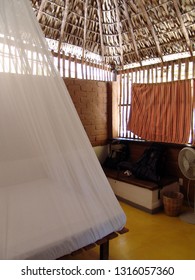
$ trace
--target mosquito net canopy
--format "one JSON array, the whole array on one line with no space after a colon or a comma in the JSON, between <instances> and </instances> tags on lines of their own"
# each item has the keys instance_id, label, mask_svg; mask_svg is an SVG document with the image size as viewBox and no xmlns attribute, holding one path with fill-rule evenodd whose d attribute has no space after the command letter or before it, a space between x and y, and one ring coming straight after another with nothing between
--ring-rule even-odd
<instances>
[{"instance_id":1,"label":"mosquito net canopy","mask_svg":"<svg viewBox=\"0 0 195 280\"><path fill-rule=\"evenodd\" d=\"M112 232L121 229L125 223L125 216L111 189L88 139L63 81L54 67L52 58L48 50L43 35L29 2L25 0L0 0L0 143L0 259L57 258L95 241Z\"/></svg>"}]
</instances>

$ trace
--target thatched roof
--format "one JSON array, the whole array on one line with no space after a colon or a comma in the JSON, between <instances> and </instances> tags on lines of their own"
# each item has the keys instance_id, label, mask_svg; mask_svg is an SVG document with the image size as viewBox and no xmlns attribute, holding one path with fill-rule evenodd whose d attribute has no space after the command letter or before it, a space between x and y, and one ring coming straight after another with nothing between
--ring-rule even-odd
<instances>
[{"instance_id":1,"label":"thatched roof","mask_svg":"<svg viewBox=\"0 0 195 280\"><path fill-rule=\"evenodd\" d=\"M66 48L68 44L82 48L81 56L85 59L90 51L91 52L99 55L103 63L111 65L116 65L121 68L126 65L139 62L141 66L144 60L158 58L160 62L164 60L164 56L179 53L187 52L189 56L193 56L193 52L195 52L195 0L130 0L47 0L30 0L46 38L56 40L59 50Z\"/></svg>"}]
</instances>

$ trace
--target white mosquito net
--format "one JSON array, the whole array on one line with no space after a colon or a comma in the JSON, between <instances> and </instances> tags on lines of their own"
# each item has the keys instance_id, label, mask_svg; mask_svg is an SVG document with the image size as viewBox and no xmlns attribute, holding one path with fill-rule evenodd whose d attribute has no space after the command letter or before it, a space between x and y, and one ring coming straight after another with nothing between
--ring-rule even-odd
<instances>
[{"instance_id":1,"label":"white mosquito net","mask_svg":"<svg viewBox=\"0 0 195 280\"><path fill-rule=\"evenodd\" d=\"M54 67L51 55L47 48L44 37L28 0L0 0L0 7L0 143L0 259L53 259L69 253L97 240L110 233L120 229L124 226L126 218L109 185L85 132L63 81Z\"/></svg>"}]
</instances>

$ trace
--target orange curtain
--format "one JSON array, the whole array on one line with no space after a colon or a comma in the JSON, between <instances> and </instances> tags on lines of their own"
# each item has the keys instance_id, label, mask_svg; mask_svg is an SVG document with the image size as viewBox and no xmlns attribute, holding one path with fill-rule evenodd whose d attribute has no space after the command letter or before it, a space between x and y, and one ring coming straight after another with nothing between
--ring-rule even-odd
<instances>
[{"instance_id":1,"label":"orange curtain","mask_svg":"<svg viewBox=\"0 0 195 280\"><path fill-rule=\"evenodd\" d=\"M138 136L146 140L162 142L187 143L189 139L191 123L192 101L190 80L179 81L156 84L134 84L132 88L132 98L130 118L127 128Z\"/></svg>"}]
</instances>

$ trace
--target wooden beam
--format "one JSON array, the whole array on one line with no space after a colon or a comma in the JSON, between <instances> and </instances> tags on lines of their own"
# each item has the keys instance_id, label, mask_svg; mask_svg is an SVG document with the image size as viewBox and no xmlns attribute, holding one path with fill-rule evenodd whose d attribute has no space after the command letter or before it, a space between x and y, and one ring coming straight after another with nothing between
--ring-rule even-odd
<instances>
[{"instance_id":1,"label":"wooden beam","mask_svg":"<svg viewBox=\"0 0 195 280\"><path fill-rule=\"evenodd\" d=\"M152 24L148 15L144 6L143 1L144 0L137 0L137 2L142 12L147 23L149 29L154 39L158 54L161 59L161 61L163 61L162 54L159 41Z\"/></svg>"},{"instance_id":2,"label":"wooden beam","mask_svg":"<svg viewBox=\"0 0 195 280\"><path fill-rule=\"evenodd\" d=\"M117 26L117 28L119 39L119 43L121 51L120 58L121 56L121 61L122 69L124 64L123 61L123 55L122 40L121 32L120 23L120 19L119 12L118 1L116 0L114 0L115 5L116 9Z\"/></svg>"},{"instance_id":3,"label":"wooden beam","mask_svg":"<svg viewBox=\"0 0 195 280\"><path fill-rule=\"evenodd\" d=\"M42 12L46 2L48 1L46 0L42 0L41 4L40 4L37 16L38 23L41 17Z\"/></svg>"},{"instance_id":4,"label":"wooden beam","mask_svg":"<svg viewBox=\"0 0 195 280\"><path fill-rule=\"evenodd\" d=\"M69 7L69 0L66 0L65 9L64 8L64 13L62 21L60 33L60 37L58 45L58 52L60 52L61 45L64 33L65 26L67 18L68 11Z\"/></svg>"},{"instance_id":5,"label":"wooden beam","mask_svg":"<svg viewBox=\"0 0 195 280\"><path fill-rule=\"evenodd\" d=\"M180 23L182 32L185 38L187 46L188 46L190 54L191 54L192 57L193 55L193 50L191 42L186 28L183 21L180 10L179 9L178 4L176 0L173 0L174 7L176 12L176 14Z\"/></svg>"},{"instance_id":6,"label":"wooden beam","mask_svg":"<svg viewBox=\"0 0 195 280\"><path fill-rule=\"evenodd\" d=\"M99 25L100 34L101 46L101 51L102 61L104 61L104 46L103 37L102 22L102 9L101 5L100 0L97 0L98 8Z\"/></svg>"},{"instance_id":7,"label":"wooden beam","mask_svg":"<svg viewBox=\"0 0 195 280\"><path fill-rule=\"evenodd\" d=\"M136 55L138 60L140 64L141 65L142 65L138 50L135 38L133 31L133 27L131 21L128 11L128 9L127 4L125 0L123 0L124 6L125 15L127 19L129 27L129 31L130 31L133 44Z\"/></svg>"},{"instance_id":8,"label":"wooden beam","mask_svg":"<svg viewBox=\"0 0 195 280\"><path fill-rule=\"evenodd\" d=\"M83 42L82 53L82 57L85 58L85 50L86 38L87 24L87 12L88 4L88 0L85 1L84 12L84 35Z\"/></svg>"}]
</instances>

